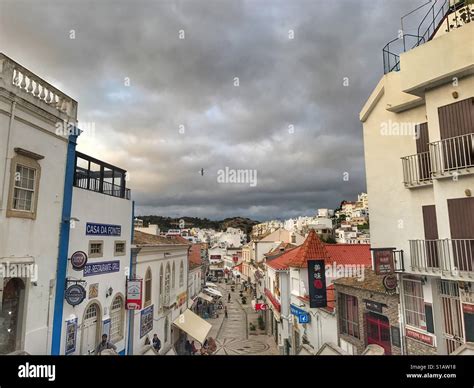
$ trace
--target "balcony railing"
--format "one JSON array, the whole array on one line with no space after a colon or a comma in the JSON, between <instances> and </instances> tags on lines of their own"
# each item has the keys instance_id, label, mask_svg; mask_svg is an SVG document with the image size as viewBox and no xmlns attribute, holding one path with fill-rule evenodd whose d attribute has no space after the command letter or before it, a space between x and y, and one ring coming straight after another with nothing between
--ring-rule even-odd
<instances>
[{"instance_id":1,"label":"balcony railing","mask_svg":"<svg viewBox=\"0 0 474 388\"><path fill-rule=\"evenodd\" d=\"M430 143L430 149L432 164L432 172L434 177L438 177L448 173L459 172L471 172L468 170L474 167L474 133L453 137Z\"/></svg>"},{"instance_id":2,"label":"balcony railing","mask_svg":"<svg viewBox=\"0 0 474 388\"><path fill-rule=\"evenodd\" d=\"M427 150L427 152L420 153L403 157L402 156L402 161L404 182L405 186L410 187L417 186L425 184L432 183L431 174L431 161L430 154Z\"/></svg>"},{"instance_id":3,"label":"balcony railing","mask_svg":"<svg viewBox=\"0 0 474 388\"><path fill-rule=\"evenodd\" d=\"M440 239L438 240L409 240L410 245L411 271L438 275L451 278L474 278L474 239Z\"/></svg>"},{"instance_id":4,"label":"balcony railing","mask_svg":"<svg viewBox=\"0 0 474 388\"><path fill-rule=\"evenodd\" d=\"M74 186L79 188L96 192L111 196L129 200L131 196L130 193L130 189L126 188L126 171L76 151L76 163L74 179Z\"/></svg>"}]
</instances>

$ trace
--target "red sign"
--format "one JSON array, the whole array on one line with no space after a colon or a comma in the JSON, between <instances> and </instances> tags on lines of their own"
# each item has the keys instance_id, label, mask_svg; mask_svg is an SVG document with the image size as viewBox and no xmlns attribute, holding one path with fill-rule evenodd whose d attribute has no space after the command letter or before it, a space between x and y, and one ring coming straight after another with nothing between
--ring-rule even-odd
<instances>
[{"instance_id":1,"label":"red sign","mask_svg":"<svg viewBox=\"0 0 474 388\"><path fill-rule=\"evenodd\" d=\"M474 305L472 304L464 304L462 305L463 307L463 312L466 313L474 314Z\"/></svg>"},{"instance_id":2,"label":"red sign","mask_svg":"<svg viewBox=\"0 0 474 388\"><path fill-rule=\"evenodd\" d=\"M427 344L431 346L433 346L433 337L413 330L406 328L406 336L410 338L414 339Z\"/></svg>"},{"instance_id":3,"label":"red sign","mask_svg":"<svg viewBox=\"0 0 474 388\"><path fill-rule=\"evenodd\" d=\"M268 306L266 304L262 303L256 303L255 306L255 310L258 311L263 311L267 310Z\"/></svg>"},{"instance_id":4,"label":"red sign","mask_svg":"<svg viewBox=\"0 0 474 388\"><path fill-rule=\"evenodd\" d=\"M390 274L394 272L393 251L391 247L386 249L374 249L373 252L375 271L376 275L385 275Z\"/></svg>"},{"instance_id":5,"label":"red sign","mask_svg":"<svg viewBox=\"0 0 474 388\"><path fill-rule=\"evenodd\" d=\"M126 309L131 310L140 310L142 307L142 279L129 279L126 286L127 290Z\"/></svg>"},{"instance_id":6,"label":"red sign","mask_svg":"<svg viewBox=\"0 0 474 388\"><path fill-rule=\"evenodd\" d=\"M233 262L236 263L238 262L239 258L238 256L233 256Z\"/></svg>"},{"instance_id":7,"label":"red sign","mask_svg":"<svg viewBox=\"0 0 474 388\"><path fill-rule=\"evenodd\" d=\"M279 302L278 301L269 290L265 288L264 292L267 297L271 302L277 312L281 312L281 306Z\"/></svg>"}]
</instances>

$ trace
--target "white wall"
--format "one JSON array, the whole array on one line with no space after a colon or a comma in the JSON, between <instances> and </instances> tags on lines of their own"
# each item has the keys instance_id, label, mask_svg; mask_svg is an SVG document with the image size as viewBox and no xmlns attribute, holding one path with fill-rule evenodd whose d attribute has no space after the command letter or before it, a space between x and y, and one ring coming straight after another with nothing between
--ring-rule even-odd
<instances>
[{"instance_id":1,"label":"white wall","mask_svg":"<svg viewBox=\"0 0 474 388\"><path fill-rule=\"evenodd\" d=\"M50 354L51 330L48 326L54 310L54 288L49 287L55 283L58 253L59 235L62 207L67 145L67 138L55 135L55 125L61 118L48 113L33 105L26 105L22 99L18 98L9 142L7 150L7 134L10 123L11 95L3 90L0 74L0 198L4 198L0 205L0 262L13 262L18 258L30 258L38 267L38 281L34 286L27 280L25 284L26 301L24 310L20 348L32 354ZM10 161L15 154L14 147L19 147L45 156L37 162L41 165L41 173L36 220L13 218L6 218L7 199L10 182ZM0 278L0 285L3 289L3 278ZM0 290L0 302L2 294Z\"/></svg>"},{"instance_id":2,"label":"white wall","mask_svg":"<svg viewBox=\"0 0 474 388\"><path fill-rule=\"evenodd\" d=\"M87 294L86 298L80 305L73 307L64 300L63 321L61 340L61 355L65 350L65 341L66 321L73 317L78 317L78 330L76 350L73 354L81 354L82 334L82 324L84 313L89 303L93 301L98 302L101 308L102 322L109 318L111 304L115 295L120 294L126 302L126 276L130 267L130 260L132 209L132 201L114 197L74 187L71 216L80 219L71 225L69 247L69 258L75 251L83 251L88 253L90 240L102 240L104 244L102 257L88 259L88 263L94 263L119 260L120 264L120 271L111 273L88 276L84 276L82 271L75 271L68 261L67 277L84 280L87 282L86 288ZM121 226L121 236L92 236L86 235L86 223L112 224ZM125 349L128 330L128 315L125 311L124 330L124 338L115 344L119 353ZM114 241L126 241L126 254L118 256L114 254ZM89 299L89 286L94 283L99 283L98 298ZM112 286L113 291L111 296L106 297L106 290Z\"/></svg>"},{"instance_id":3,"label":"white wall","mask_svg":"<svg viewBox=\"0 0 474 388\"><path fill-rule=\"evenodd\" d=\"M169 310L159 310L160 295L159 288L159 272L162 264L165 271L168 262L172 271L174 261L175 265L175 287L173 288L171 283L171 300L175 300L180 293L187 292L187 280L188 269L187 246L181 246L165 245L154 247L142 248L137 257L136 276L139 278L145 279L147 269L150 268L152 273L152 295L151 305L153 305L154 320L153 329L140 339L140 311L134 311L133 350L134 355L142 354L147 348L145 345L145 340L148 335L150 342L154 334L157 334L161 341L162 347L161 353L165 353L172 347L171 333L172 327L172 323L187 306L188 297L182 306L176 306ZM184 282L183 286L179 287L179 270L181 261L184 263ZM165 320L167 316L169 320L168 341L165 343ZM172 254L170 255L164 256L165 251ZM144 287L143 289L143 303L144 301ZM147 308L142 304L143 309Z\"/></svg>"}]
</instances>

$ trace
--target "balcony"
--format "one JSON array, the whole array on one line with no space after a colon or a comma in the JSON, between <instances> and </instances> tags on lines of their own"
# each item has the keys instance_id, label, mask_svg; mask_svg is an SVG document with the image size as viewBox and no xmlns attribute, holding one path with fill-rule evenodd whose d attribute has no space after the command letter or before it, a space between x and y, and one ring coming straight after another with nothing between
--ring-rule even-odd
<instances>
[{"instance_id":1,"label":"balcony","mask_svg":"<svg viewBox=\"0 0 474 388\"><path fill-rule=\"evenodd\" d=\"M403 181L405 187L410 188L422 187L432 184L434 179L438 179L474 173L474 133L462 135L429 143L429 151L408 156L402 157Z\"/></svg>"},{"instance_id":2,"label":"balcony","mask_svg":"<svg viewBox=\"0 0 474 388\"><path fill-rule=\"evenodd\" d=\"M404 16L412 15L416 13L421 16L417 11L425 13L418 25L407 25L402 30L410 30L417 34L403 34L386 44L382 51L383 55L384 75L393 71L400 71L401 67L401 55L427 43L436 37L457 29L473 21L474 21L474 6L465 0L434 0L419 7ZM423 6L432 4L427 10Z\"/></svg>"},{"instance_id":3,"label":"balcony","mask_svg":"<svg viewBox=\"0 0 474 388\"><path fill-rule=\"evenodd\" d=\"M430 143L430 151L432 163L432 176L435 178L449 177L456 175L468 174L473 172L474 164L474 133L463 135L445 139L435 142Z\"/></svg>"},{"instance_id":4,"label":"balcony","mask_svg":"<svg viewBox=\"0 0 474 388\"><path fill-rule=\"evenodd\" d=\"M74 186L83 189L119 198L130 200L130 189L126 189L126 171L114 166L76 151L76 157L74 182Z\"/></svg>"},{"instance_id":5,"label":"balcony","mask_svg":"<svg viewBox=\"0 0 474 388\"><path fill-rule=\"evenodd\" d=\"M474 278L474 239L441 239L437 240L410 240L410 253L411 261L410 265L411 271L429 275L435 275L450 279L470 279Z\"/></svg>"},{"instance_id":6,"label":"balcony","mask_svg":"<svg viewBox=\"0 0 474 388\"><path fill-rule=\"evenodd\" d=\"M403 175L404 179L403 182L406 187L410 188L424 186L432 184L431 171L431 162L430 152L425 152L419 153L412 155L402 157Z\"/></svg>"},{"instance_id":7,"label":"balcony","mask_svg":"<svg viewBox=\"0 0 474 388\"><path fill-rule=\"evenodd\" d=\"M75 121L77 116L77 102L70 97L18 63L14 61L0 52L0 87L4 88L34 105L39 107L48 112L65 120L70 120Z\"/></svg>"}]
</instances>

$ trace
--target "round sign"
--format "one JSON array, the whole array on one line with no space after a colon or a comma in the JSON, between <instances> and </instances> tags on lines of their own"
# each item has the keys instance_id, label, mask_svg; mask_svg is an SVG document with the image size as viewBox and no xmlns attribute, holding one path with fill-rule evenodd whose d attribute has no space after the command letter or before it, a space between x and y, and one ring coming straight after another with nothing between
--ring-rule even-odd
<instances>
[{"instance_id":1,"label":"round sign","mask_svg":"<svg viewBox=\"0 0 474 388\"><path fill-rule=\"evenodd\" d=\"M68 287L65 292L65 298L68 303L73 306L79 305L85 299L86 295L86 291L84 287L78 284L75 284Z\"/></svg>"},{"instance_id":2,"label":"round sign","mask_svg":"<svg viewBox=\"0 0 474 388\"><path fill-rule=\"evenodd\" d=\"M397 276L393 274L389 274L391 275L386 275L383 279L383 284L386 290L388 291L392 291L396 289L397 285Z\"/></svg>"},{"instance_id":3,"label":"round sign","mask_svg":"<svg viewBox=\"0 0 474 388\"><path fill-rule=\"evenodd\" d=\"M83 269L86 264L88 260L87 254L85 252L81 251L76 251L78 252L73 253L70 260L72 265L73 269L78 271Z\"/></svg>"}]
</instances>

